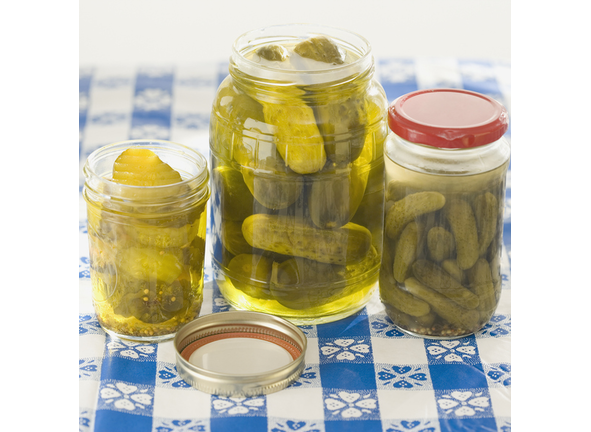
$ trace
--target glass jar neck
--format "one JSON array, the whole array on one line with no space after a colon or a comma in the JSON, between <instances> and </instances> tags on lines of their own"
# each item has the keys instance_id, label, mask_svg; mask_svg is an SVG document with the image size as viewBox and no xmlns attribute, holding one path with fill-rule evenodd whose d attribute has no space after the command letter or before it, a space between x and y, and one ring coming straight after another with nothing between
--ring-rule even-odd
<instances>
[{"instance_id":1,"label":"glass jar neck","mask_svg":"<svg viewBox=\"0 0 591 432\"><path fill-rule=\"evenodd\" d=\"M209 197L209 173L207 167L207 162L201 154L190 148L179 144L157 140L137 140L115 143L98 149L89 156L83 168L83 172L85 176L84 197L89 204L99 204L105 208L115 208L120 212L137 211L139 205L147 214L165 206L173 206L178 209L189 207ZM112 182L112 175L113 165L118 156L126 149L134 146L139 146L152 150L166 162L171 159L175 161L170 163L181 175L182 181L171 185L153 186L135 186Z\"/></svg>"},{"instance_id":2,"label":"glass jar neck","mask_svg":"<svg viewBox=\"0 0 591 432\"><path fill-rule=\"evenodd\" d=\"M367 77L367 81L372 78L374 70L370 44L362 37L354 33L335 28L320 26L299 24L270 27L245 33L236 40L233 46L229 70L233 78L238 81L247 81L259 87L273 86L273 87L289 85L307 86L322 85L326 90L326 84L338 85L353 82L366 81L360 77ZM272 62L261 63L248 56L258 47L267 44L293 44L319 34L329 36L340 47L352 53L356 57L352 62L344 64L310 70L273 67Z\"/></svg>"},{"instance_id":3,"label":"glass jar neck","mask_svg":"<svg viewBox=\"0 0 591 432\"><path fill-rule=\"evenodd\" d=\"M399 165L417 172L436 174L455 175L469 175L494 170L508 161L510 156L510 145L504 137L489 144L471 148L452 149L436 147L410 142L392 133L386 145L386 150L389 158Z\"/></svg>"}]
</instances>

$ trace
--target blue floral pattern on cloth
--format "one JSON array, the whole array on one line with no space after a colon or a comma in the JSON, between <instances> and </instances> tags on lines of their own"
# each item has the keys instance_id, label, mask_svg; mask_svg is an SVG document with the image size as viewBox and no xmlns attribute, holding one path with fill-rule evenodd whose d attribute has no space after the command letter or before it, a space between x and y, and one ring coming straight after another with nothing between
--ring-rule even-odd
<instances>
[{"instance_id":1,"label":"blue floral pattern on cloth","mask_svg":"<svg viewBox=\"0 0 591 432\"><path fill-rule=\"evenodd\" d=\"M97 409L110 409L116 411L145 415L151 415L153 407L154 397L154 387L144 385L113 381L114 380L106 380L101 382L101 386L97 405Z\"/></svg>"},{"instance_id":2,"label":"blue floral pattern on cloth","mask_svg":"<svg viewBox=\"0 0 591 432\"><path fill-rule=\"evenodd\" d=\"M327 420L337 419L341 420L352 419L373 419L378 418L378 399L375 391L360 391L358 392L344 391L333 392L329 390L324 390L325 415Z\"/></svg>"},{"instance_id":3,"label":"blue floral pattern on cloth","mask_svg":"<svg viewBox=\"0 0 591 432\"><path fill-rule=\"evenodd\" d=\"M451 418L455 417L462 418L489 417L493 417L492 408L490 398L487 390L479 390L471 389L473 390L436 391L436 400L439 413L442 418Z\"/></svg>"},{"instance_id":4,"label":"blue floral pattern on cloth","mask_svg":"<svg viewBox=\"0 0 591 432\"><path fill-rule=\"evenodd\" d=\"M354 337L350 338L340 338L332 340L328 340L320 339L319 343L320 347L320 359L322 363L347 361L350 362L371 362L372 358L371 351L371 347L369 343L369 337L363 338Z\"/></svg>"},{"instance_id":5,"label":"blue floral pattern on cloth","mask_svg":"<svg viewBox=\"0 0 591 432\"><path fill-rule=\"evenodd\" d=\"M511 331L511 319L510 315L495 314L491 319L478 333L478 337L502 337L509 336Z\"/></svg>"},{"instance_id":6,"label":"blue floral pattern on cloth","mask_svg":"<svg viewBox=\"0 0 591 432\"><path fill-rule=\"evenodd\" d=\"M266 415L266 401L265 396L246 398L234 397L212 396L212 414L217 417L234 416L238 415L243 416L262 416Z\"/></svg>"},{"instance_id":7,"label":"blue floral pattern on cloth","mask_svg":"<svg viewBox=\"0 0 591 432\"><path fill-rule=\"evenodd\" d=\"M201 419L197 420L189 419L166 419L154 418L153 430L156 432L209 432L209 423Z\"/></svg>"},{"instance_id":8,"label":"blue floral pattern on cloth","mask_svg":"<svg viewBox=\"0 0 591 432\"><path fill-rule=\"evenodd\" d=\"M387 422L388 427L385 430L385 432L440 432L439 422L435 420L400 420L398 421L391 421Z\"/></svg>"},{"instance_id":9,"label":"blue floral pattern on cloth","mask_svg":"<svg viewBox=\"0 0 591 432\"><path fill-rule=\"evenodd\" d=\"M273 419L269 419L269 428L270 432L295 432L293 431L302 432L324 432L324 426L322 422L311 420L312 421L293 420Z\"/></svg>"},{"instance_id":10,"label":"blue floral pattern on cloth","mask_svg":"<svg viewBox=\"0 0 591 432\"><path fill-rule=\"evenodd\" d=\"M177 388L187 388L191 389L192 387L182 379L179 375L175 365L173 364L158 362L156 382L156 386L160 387Z\"/></svg>"},{"instance_id":11,"label":"blue floral pattern on cloth","mask_svg":"<svg viewBox=\"0 0 591 432\"><path fill-rule=\"evenodd\" d=\"M401 331L396 327L391 319L385 314L373 315L375 316L370 317L371 324L371 328L372 336L391 338L411 337Z\"/></svg>"},{"instance_id":12,"label":"blue floral pattern on cloth","mask_svg":"<svg viewBox=\"0 0 591 432\"><path fill-rule=\"evenodd\" d=\"M424 390L424 389L433 388L429 381L429 373L427 365L376 365L377 375L378 381L377 379L378 388L398 388Z\"/></svg>"},{"instance_id":13,"label":"blue floral pattern on cloth","mask_svg":"<svg viewBox=\"0 0 591 432\"><path fill-rule=\"evenodd\" d=\"M425 343L430 364L447 363L462 363L471 364L479 361L477 354L476 343L475 338L462 338L464 339L452 340L425 340Z\"/></svg>"}]
</instances>

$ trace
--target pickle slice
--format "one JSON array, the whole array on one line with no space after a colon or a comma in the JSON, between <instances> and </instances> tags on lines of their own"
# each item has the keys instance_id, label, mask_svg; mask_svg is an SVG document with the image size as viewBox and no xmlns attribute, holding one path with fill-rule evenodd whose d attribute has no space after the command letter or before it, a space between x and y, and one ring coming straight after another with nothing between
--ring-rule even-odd
<instances>
[{"instance_id":1,"label":"pickle slice","mask_svg":"<svg viewBox=\"0 0 591 432\"><path fill-rule=\"evenodd\" d=\"M131 147L119 155L114 164L113 169L113 181L122 184L136 186L154 186L167 185L177 183L182 180L180 174L165 163L151 150L137 147Z\"/></svg>"},{"instance_id":2,"label":"pickle slice","mask_svg":"<svg viewBox=\"0 0 591 432\"><path fill-rule=\"evenodd\" d=\"M344 64L344 54L332 40L325 36L314 36L296 45L294 51L302 57L307 58L326 63L340 64Z\"/></svg>"}]
</instances>

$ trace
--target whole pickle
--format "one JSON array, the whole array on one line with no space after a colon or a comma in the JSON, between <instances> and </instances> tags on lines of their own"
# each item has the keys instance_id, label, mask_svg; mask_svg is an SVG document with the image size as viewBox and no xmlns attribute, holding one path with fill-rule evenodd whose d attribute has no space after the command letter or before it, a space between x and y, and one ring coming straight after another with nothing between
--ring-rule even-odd
<instances>
[{"instance_id":1,"label":"whole pickle","mask_svg":"<svg viewBox=\"0 0 591 432\"><path fill-rule=\"evenodd\" d=\"M467 271L470 289L477 295L480 300L477 310L489 312L494 310L496 306L496 296L490 267L488 262L484 259L480 258L471 269Z\"/></svg>"},{"instance_id":2,"label":"whole pickle","mask_svg":"<svg viewBox=\"0 0 591 432\"><path fill-rule=\"evenodd\" d=\"M338 228L349 222L355 214L363 198L369 175L369 167L354 165L334 174L329 171L328 173L321 173L319 177L313 180L308 197L308 206L311 219L318 228Z\"/></svg>"},{"instance_id":3,"label":"whole pickle","mask_svg":"<svg viewBox=\"0 0 591 432\"><path fill-rule=\"evenodd\" d=\"M462 284L465 278L464 271L458 267L456 261L452 259L447 259L443 261L440 264L443 269L461 284Z\"/></svg>"},{"instance_id":4,"label":"whole pickle","mask_svg":"<svg viewBox=\"0 0 591 432\"><path fill-rule=\"evenodd\" d=\"M475 264L479 257L478 240L478 236L475 218L471 207L465 200L457 199L447 203L444 209L444 213L455 239L457 257L456 261L459 268L464 270L470 268Z\"/></svg>"},{"instance_id":5,"label":"whole pickle","mask_svg":"<svg viewBox=\"0 0 591 432\"><path fill-rule=\"evenodd\" d=\"M253 248L246 241L242 233L242 222L239 222L227 220L223 220L221 228L221 240L223 245L230 253L234 255L249 254L253 253Z\"/></svg>"},{"instance_id":6,"label":"whole pickle","mask_svg":"<svg viewBox=\"0 0 591 432\"><path fill-rule=\"evenodd\" d=\"M327 158L336 163L349 163L355 161L362 151L365 143L366 135L366 125L368 121L368 117L363 97L356 95L350 91L345 93L340 92L323 103L315 106L314 111L319 129L323 137Z\"/></svg>"},{"instance_id":7,"label":"whole pickle","mask_svg":"<svg viewBox=\"0 0 591 432\"><path fill-rule=\"evenodd\" d=\"M214 169L212 173L212 182L214 183L215 189L219 194L219 207L222 214L222 218L226 220L241 221L253 213L252 195L249 189L245 183L241 172L229 166L219 166Z\"/></svg>"},{"instance_id":8,"label":"whole pickle","mask_svg":"<svg viewBox=\"0 0 591 432\"><path fill-rule=\"evenodd\" d=\"M497 228L499 210L498 207L498 202L495 196L490 191L475 197L473 204L475 218L478 230L478 240L479 256L483 256L486 252L495 235Z\"/></svg>"},{"instance_id":9,"label":"whole pickle","mask_svg":"<svg viewBox=\"0 0 591 432\"><path fill-rule=\"evenodd\" d=\"M344 290L346 278L345 274L346 270L344 266L329 264L298 257L287 260L280 264L274 262L271 280L271 292L276 300L283 305L292 309L302 309L320 306L330 302Z\"/></svg>"},{"instance_id":10,"label":"whole pickle","mask_svg":"<svg viewBox=\"0 0 591 432\"><path fill-rule=\"evenodd\" d=\"M425 301L400 288L392 277L385 272L380 272L380 277L379 290L381 301L396 308L405 313L414 317L423 316L427 314L431 311L430 305Z\"/></svg>"},{"instance_id":11,"label":"whole pickle","mask_svg":"<svg viewBox=\"0 0 591 432\"><path fill-rule=\"evenodd\" d=\"M241 167L244 182L252 195L258 202L267 208L274 210L286 208L295 202L302 192L304 183L302 177L288 172L287 168L278 160L269 157L263 161L260 161L256 169L246 166Z\"/></svg>"},{"instance_id":12,"label":"whole pickle","mask_svg":"<svg viewBox=\"0 0 591 432\"><path fill-rule=\"evenodd\" d=\"M480 315L478 311L473 309L464 309L456 303L445 296L432 289L427 287L422 284L415 278L410 278L405 281L406 290L410 293L428 303L434 312L442 318L451 324L465 329L466 333L474 331L477 327L480 319Z\"/></svg>"},{"instance_id":13,"label":"whole pickle","mask_svg":"<svg viewBox=\"0 0 591 432\"><path fill-rule=\"evenodd\" d=\"M407 314L386 303L385 308L388 315L393 321L397 325L403 329L407 329L411 331L415 331L430 327L434 322L437 316L432 312L419 316L414 316Z\"/></svg>"},{"instance_id":14,"label":"whole pickle","mask_svg":"<svg viewBox=\"0 0 591 432\"><path fill-rule=\"evenodd\" d=\"M246 240L251 246L285 255L301 257L325 263L344 265L352 264L363 260L371 246L371 233L365 228L359 225L349 223L338 229L319 229L301 220L287 217L261 214L256 214L248 217L243 223L242 231Z\"/></svg>"},{"instance_id":15,"label":"whole pickle","mask_svg":"<svg viewBox=\"0 0 591 432\"><path fill-rule=\"evenodd\" d=\"M455 244L453 235L443 227L435 226L428 231L427 238L427 244L430 256L433 261L440 262L451 257L455 248Z\"/></svg>"},{"instance_id":16,"label":"whole pickle","mask_svg":"<svg viewBox=\"0 0 591 432\"><path fill-rule=\"evenodd\" d=\"M408 223L412 221L415 217L441 209L445 204L445 196L438 192L432 191L424 191L411 194L396 202L390 208L387 213L385 223L385 230L389 238L394 240Z\"/></svg>"},{"instance_id":17,"label":"whole pickle","mask_svg":"<svg viewBox=\"0 0 591 432\"><path fill-rule=\"evenodd\" d=\"M330 38L320 35L319 36L315 36L301 42L295 46L294 51L295 52L302 57L326 63L343 64L345 58L344 54L334 42Z\"/></svg>"},{"instance_id":18,"label":"whole pickle","mask_svg":"<svg viewBox=\"0 0 591 432\"><path fill-rule=\"evenodd\" d=\"M412 266L413 274L420 282L429 287L465 308L469 309L473 309L477 307L479 303L479 298L473 292L459 284L456 280L441 268L432 262L425 260L416 260Z\"/></svg>"},{"instance_id":19,"label":"whole pickle","mask_svg":"<svg viewBox=\"0 0 591 432\"><path fill-rule=\"evenodd\" d=\"M289 53L287 49L281 45L275 44L267 44L257 49L255 52L257 55L269 61L279 61L283 62L289 57Z\"/></svg>"},{"instance_id":20,"label":"whole pickle","mask_svg":"<svg viewBox=\"0 0 591 432\"><path fill-rule=\"evenodd\" d=\"M243 131L249 129L244 125L249 119L259 123L264 124L263 106L233 84L231 76L228 76L220 85L214 102L210 120L210 141L212 150L218 155L228 160L232 159L233 154L241 154L248 153L249 149L254 155L254 146L257 142L243 135ZM240 163L245 162L235 159Z\"/></svg>"},{"instance_id":21,"label":"whole pickle","mask_svg":"<svg viewBox=\"0 0 591 432\"><path fill-rule=\"evenodd\" d=\"M395 280L401 283L408 277L409 270L416 258L417 254L417 249L419 242L420 230L419 225L415 222L410 222L404 229L396 243L393 264L393 275Z\"/></svg>"},{"instance_id":22,"label":"whole pickle","mask_svg":"<svg viewBox=\"0 0 591 432\"><path fill-rule=\"evenodd\" d=\"M312 108L307 105L301 97L305 92L293 86L287 88L281 88L282 96L280 100L263 101L263 110L265 122L274 128L274 138L277 150L289 168L300 174L308 174L320 171L326 163L326 155L323 139L318 129Z\"/></svg>"},{"instance_id":23,"label":"whole pickle","mask_svg":"<svg viewBox=\"0 0 591 432\"><path fill-rule=\"evenodd\" d=\"M270 299L271 295L269 283L271 275L273 262L269 258L256 254L240 254L233 258L228 265L228 273L234 286L249 296L261 299Z\"/></svg>"}]
</instances>

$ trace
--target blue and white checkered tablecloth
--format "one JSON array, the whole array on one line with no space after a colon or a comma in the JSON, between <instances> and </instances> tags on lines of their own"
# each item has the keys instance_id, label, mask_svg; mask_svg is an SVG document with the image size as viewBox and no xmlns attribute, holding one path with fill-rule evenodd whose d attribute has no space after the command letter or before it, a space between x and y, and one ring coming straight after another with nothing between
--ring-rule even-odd
<instances>
[{"instance_id":1,"label":"blue and white checkered tablecloth","mask_svg":"<svg viewBox=\"0 0 591 432\"><path fill-rule=\"evenodd\" d=\"M79 265L79 431L126 432L236 431L303 432L361 431L371 432L511 431L511 292L510 287L511 231L511 180L508 171L502 270L503 281L500 305L490 323L475 335L458 340L440 341L410 337L397 330L385 313L376 293L369 304L356 315L334 323L301 327L308 339L305 370L299 379L287 389L270 395L250 398L230 398L214 396L195 390L181 379L176 371L173 343L139 344L112 338L101 330L92 306L85 204L80 194L79 232L80 236ZM193 66L163 68L141 67L80 68L79 81L79 116L80 192L83 184L82 165L92 151L106 144L127 139L152 138L171 140L194 147L208 157L208 122L212 101L218 85L227 74L227 64L197 64ZM390 100L413 90L437 87L463 88L490 95L510 109L510 64L445 58L411 58L407 59L378 59L376 73ZM213 282L210 260L206 259L204 299L201 315L226 311L229 307Z\"/></svg>"}]
</instances>

